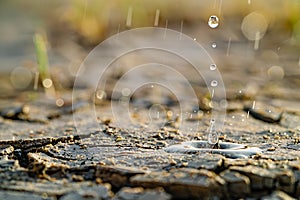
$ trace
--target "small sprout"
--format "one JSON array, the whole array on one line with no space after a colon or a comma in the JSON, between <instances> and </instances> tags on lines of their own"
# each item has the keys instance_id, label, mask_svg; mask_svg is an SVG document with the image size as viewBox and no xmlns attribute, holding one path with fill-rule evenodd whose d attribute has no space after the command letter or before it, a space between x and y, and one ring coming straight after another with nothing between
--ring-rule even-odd
<instances>
[{"instance_id":1,"label":"small sprout","mask_svg":"<svg viewBox=\"0 0 300 200\"><path fill-rule=\"evenodd\" d=\"M56 94L52 79L51 78L49 70L49 64L46 45L46 40L38 33L34 35L33 40L35 46L37 63L38 63L38 73L36 73L40 78L40 79L45 90L47 96L52 97L56 97ZM37 88L37 82L35 82L35 84L34 88ZM37 77L36 80L38 80Z\"/></svg>"}]
</instances>

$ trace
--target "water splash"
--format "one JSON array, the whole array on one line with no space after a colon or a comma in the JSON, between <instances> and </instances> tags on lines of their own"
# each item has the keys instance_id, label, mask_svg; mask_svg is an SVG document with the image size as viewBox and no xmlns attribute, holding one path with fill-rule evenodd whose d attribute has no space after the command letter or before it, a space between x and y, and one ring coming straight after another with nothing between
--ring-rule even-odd
<instances>
[{"instance_id":1,"label":"water splash","mask_svg":"<svg viewBox=\"0 0 300 200\"><path fill-rule=\"evenodd\" d=\"M216 48L217 46L217 45L214 41L211 46L213 47L211 48Z\"/></svg>"},{"instance_id":2,"label":"water splash","mask_svg":"<svg viewBox=\"0 0 300 200\"><path fill-rule=\"evenodd\" d=\"M209 130L208 139L208 143L213 145L217 143L219 139L219 135L217 131L216 132L215 123L215 119L211 119Z\"/></svg>"}]
</instances>

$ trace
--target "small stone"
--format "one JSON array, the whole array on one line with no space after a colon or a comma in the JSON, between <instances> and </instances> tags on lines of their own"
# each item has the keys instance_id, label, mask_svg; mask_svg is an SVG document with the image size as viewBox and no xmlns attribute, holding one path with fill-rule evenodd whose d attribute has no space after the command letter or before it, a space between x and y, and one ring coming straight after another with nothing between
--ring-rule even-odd
<instances>
[{"instance_id":1,"label":"small stone","mask_svg":"<svg viewBox=\"0 0 300 200\"><path fill-rule=\"evenodd\" d=\"M114 200L157 200L167 200L171 199L171 196L165 192L163 188L148 189L144 189L141 187L131 188L127 187L123 187L115 196L113 199Z\"/></svg>"},{"instance_id":2,"label":"small stone","mask_svg":"<svg viewBox=\"0 0 300 200\"><path fill-rule=\"evenodd\" d=\"M188 166L188 162L182 162L181 166L182 164L182 167L187 167Z\"/></svg>"},{"instance_id":3,"label":"small stone","mask_svg":"<svg viewBox=\"0 0 300 200\"><path fill-rule=\"evenodd\" d=\"M263 135L263 138L267 140L271 138L267 135Z\"/></svg>"},{"instance_id":4,"label":"small stone","mask_svg":"<svg viewBox=\"0 0 300 200\"><path fill-rule=\"evenodd\" d=\"M136 185L144 187L151 187L149 188L158 187L163 187L168 193L172 195L172 198L185 199L216 199L225 198L226 195L225 190L225 181L213 172L204 169L199 170L186 168L180 169L172 169L168 172L163 171L161 172L152 172L142 175L137 175L131 178L130 181L132 185Z\"/></svg>"},{"instance_id":5,"label":"small stone","mask_svg":"<svg viewBox=\"0 0 300 200\"><path fill-rule=\"evenodd\" d=\"M268 147L267 151L275 151L277 149L273 146L269 148Z\"/></svg>"},{"instance_id":6,"label":"small stone","mask_svg":"<svg viewBox=\"0 0 300 200\"><path fill-rule=\"evenodd\" d=\"M260 190L261 189L270 189L274 187L274 182L276 175L270 171L266 169L259 167L249 165L244 167L233 166L229 168L230 170L238 172L250 178L251 182L251 188Z\"/></svg>"},{"instance_id":7,"label":"small stone","mask_svg":"<svg viewBox=\"0 0 300 200\"><path fill-rule=\"evenodd\" d=\"M277 188L284 191L288 193L292 193L294 192L295 182L296 182L294 174L291 170L279 170L281 171L276 171Z\"/></svg>"},{"instance_id":8,"label":"small stone","mask_svg":"<svg viewBox=\"0 0 300 200\"><path fill-rule=\"evenodd\" d=\"M0 156L3 155L8 155L12 153L13 153L14 149L14 147L10 145L8 145L0 147Z\"/></svg>"},{"instance_id":9,"label":"small stone","mask_svg":"<svg viewBox=\"0 0 300 200\"><path fill-rule=\"evenodd\" d=\"M0 199L6 200L10 199L17 200L40 200L42 199L53 200L57 199L55 197L51 197L43 198L44 197L43 195L39 195L31 193L27 193L14 191L0 191Z\"/></svg>"},{"instance_id":10,"label":"small stone","mask_svg":"<svg viewBox=\"0 0 300 200\"><path fill-rule=\"evenodd\" d=\"M300 116L298 115L291 114L284 112L282 115L280 122L280 125L285 127L287 128L291 128L295 129L299 127L300 127Z\"/></svg>"},{"instance_id":11,"label":"small stone","mask_svg":"<svg viewBox=\"0 0 300 200\"><path fill-rule=\"evenodd\" d=\"M282 110L278 108L265 104L257 102L256 101L254 108L253 105L246 105L244 108L244 109L247 113L248 111L250 115L257 119L270 123L276 123L280 121L282 114Z\"/></svg>"},{"instance_id":12,"label":"small stone","mask_svg":"<svg viewBox=\"0 0 300 200\"><path fill-rule=\"evenodd\" d=\"M231 170L226 170L220 174L220 177L224 179L227 182L228 186L229 193L231 197L231 198L236 199L241 198L251 193L250 183L250 179L248 177L241 174L237 172L229 171Z\"/></svg>"},{"instance_id":13,"label":"small stone","mask_svg":"<svg viewBox=\"0 0 300 200\"><path fill-rule=\"evenodd\" d=\"M267 196L262 197L261 199L264 200L296 200L285 193L281 191L274 191L273 193Z\"/></svg>"},{"instance_id":14,"label":"small stone","mask_svg":"<svg viewBox=\"0 0 300 200\"><path fill-rule=\"evenodd\" d=\"M175 165L178 163L173 159L170 159L170 165L174 166Z\"/></svg>"},{"instance_id":15,"label":"small stone","mask_svg":"<svg viewBox=\"0 0 300 200\"><path fill-rule=\"evenodd\" d=\"M279 140L281 139L279 135L275 135L274 138L274 139Z\"/></svg>"}]
</instances>

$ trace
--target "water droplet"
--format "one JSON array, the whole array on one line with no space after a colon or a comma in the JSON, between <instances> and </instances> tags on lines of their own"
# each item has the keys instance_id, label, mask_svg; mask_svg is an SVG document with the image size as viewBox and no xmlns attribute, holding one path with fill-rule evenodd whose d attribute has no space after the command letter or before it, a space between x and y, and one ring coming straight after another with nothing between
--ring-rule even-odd
<instances>
[{"instance_id":1,"label":"water droplet","mask_svg":"<svg viewBox=\"0 0 300 200\"><path fill-rule=\"evenodd\" d=\"M209 17L208 23L209 27L213 28L217 28L219 24L219 18L217 16L213 15Z\"/></svg>"},{"instance_id":2,"label":"water droplet","mask_svg":"<svg viewBox=\"0 0 300 200\"><path fill-rule=\"evenodd\" d=\"M216 48L217 46L217 45L214 41L211 46L213 47L211 48Z\"/></svg>"},{"instance_id":3,"label":"water droplet","mask_svg":"<svg viewBox=\"0 0 300 200\"><path fill-rule=\"evenodd\" d=\"M196 38L193 38L194 41L196 41Z\"/></svg>"},{"instance_id":4,"label":"water droplet","mask_svg":"<svg viewBox=\"0 0 300 200\"><path fill-rule=\"evenodd\" d=\"M212 82L211 80L211 85L212 87L216 87L218 84L219 83L215 80L213 80Z\"/></svg>"},{"instance_id":5,"label":"water droplet","mask_svg":"<svg viewBox=\"0 0 300 200\"><path fill-rule=\"evenodd\" d=\"M217 67L216 64L211 64L210 66L210 70L216 70Z\"/></svg>"}]
</instances>

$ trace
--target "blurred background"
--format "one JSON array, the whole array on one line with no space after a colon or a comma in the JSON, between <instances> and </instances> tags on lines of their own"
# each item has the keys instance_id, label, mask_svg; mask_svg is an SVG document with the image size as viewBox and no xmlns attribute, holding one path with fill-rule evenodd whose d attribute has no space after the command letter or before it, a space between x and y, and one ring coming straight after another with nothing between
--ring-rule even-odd
<instances>
[{"instance_id":1,"label":"blurred background","mask_svg":"<svg viewBox=\"0 0 300 200\"><path fill-rule=\"evenodd\" d=\"M34 89L37 72L41 73L41 68L38 67L36 49L33 39L36 33L42 37L46 47L49 60L49 71L57 90L67 90L71 89L76 72L83 60L94 47L107 38L119 32L139 27L157 26L183 32L197 41L207 50L218 66L221 72L229 94L232 90L236 97L240 95L244 97L256 95L263 86L265 96L290 98L290 94L287 88L298 89L300 84L300 0L267 0L263 1L255 0L190 0L186 1L176 0L116 0L112 1L102 0L91 0L41 1L33 0L23 1L19 0L9 1L1 0L0 5L0 85L1 97L14 97L17 91L22 92ZM212 29L208 24L208 19L215 14L219 19L218 27ZM293 93L293 98L300 99L300 94Z\"/></svg>"}]
</instances>

